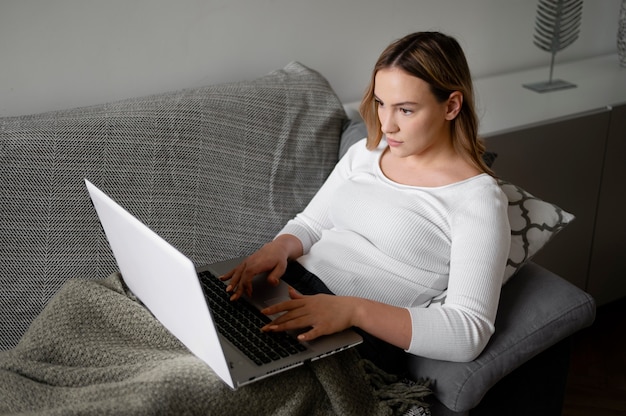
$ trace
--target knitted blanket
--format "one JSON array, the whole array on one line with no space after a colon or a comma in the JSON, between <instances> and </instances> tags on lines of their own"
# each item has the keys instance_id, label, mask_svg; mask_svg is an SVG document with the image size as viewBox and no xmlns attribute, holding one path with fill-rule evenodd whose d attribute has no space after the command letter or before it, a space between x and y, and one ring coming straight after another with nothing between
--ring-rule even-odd
<instances>
[{"instance_id":1,"label":"knitted blanket","mask_svg":"<svg viewBox=\"0 0 626 416\"><path fill-rule=\"evenodd\" d=\"M235 391L226 386L205 364L194 356L175 338L139 303L125 290L117 273L102 280L71 280L66 283L31 326L16 348L0 353L0 414L91 415L208 415L212 414L299 415L387 415L395 412L372 387L371 379L356 352L346 351L258 382Z\"/></svg>"}]
</instances>

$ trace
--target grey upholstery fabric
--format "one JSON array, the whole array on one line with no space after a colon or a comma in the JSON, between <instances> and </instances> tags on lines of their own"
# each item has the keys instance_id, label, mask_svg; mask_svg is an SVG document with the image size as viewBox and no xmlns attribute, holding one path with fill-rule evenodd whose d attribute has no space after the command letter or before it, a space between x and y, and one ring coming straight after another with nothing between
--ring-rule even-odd
<instances>
[{"instance_id":1,"label":"grey upholstery fabric","mask_svg":"<svg viewBox=\"0 0 626 416\"><path fill-rule=\"evenodd\" d=\"M459 363L433 360L414 356L410 356L410 371L412 375L431 379L434 383L433 390L438 400L450 410L463 414L478 405L488 390L502 378L530 359L566 337L591 324L595 317L595 303L592 297L563 279L531 261L521 268L503 288L496 323L496 331L483 353L474 361L467 363Z\"/></svg>"},{"instance_id":2,"label":"grey upholstery fabric","mask_svg":"<svg viewBox=\"0 0 626 416\"><path fill-rule=\"evenodd\" d=\"M85 189L83 179L88 178L198 264L205 263L249 253L274 236L286 221L303 208L325 179L336 162L340 135L346 118L343 107L325 79L315 72L296 62L253 81L204 87L82 108L0 120L0 349L12 347L52 296L68 278L102 278L117 270L107 243Z\"/></svg>"}]
</instances>

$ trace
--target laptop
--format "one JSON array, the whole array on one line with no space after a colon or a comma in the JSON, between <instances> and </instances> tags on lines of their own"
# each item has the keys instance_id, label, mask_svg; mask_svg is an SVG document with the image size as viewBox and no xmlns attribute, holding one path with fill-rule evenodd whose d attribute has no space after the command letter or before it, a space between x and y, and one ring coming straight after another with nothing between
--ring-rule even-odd
<instances>
[{"instance_id":1,"label":"laptop","mask_svg":"<svg viewBox=\"0 0 626 416\"><path fill-rule=\"evenodd\" d=\"M362 342L362 337L350 329L308 342L299 342L293 333L264 333L260 331L261 323L247 333L242 328L243 322L234 318L242 309L246 320L259 318L259 310L276 303L289 299L287 283L282 282L276 287L268 284L262 275L254 277L252 298L243 297L241 301L231 302L225 289L226 283L217 278L237 265L243 258L232 259L196 268L192 261L168 243L85 178L86 185L121 273L124 283L155 317L195 355L204 362L229 386L234 389L357 345ZM269 342L271 347L256 347L252 344L257 336L263 337L262 341Z\"/></svg>"}]
</instances>

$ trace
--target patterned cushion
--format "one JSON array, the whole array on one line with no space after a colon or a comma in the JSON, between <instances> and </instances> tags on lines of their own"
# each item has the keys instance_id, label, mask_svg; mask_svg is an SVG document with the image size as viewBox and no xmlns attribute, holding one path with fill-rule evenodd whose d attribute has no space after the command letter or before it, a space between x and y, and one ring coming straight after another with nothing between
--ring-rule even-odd
<instances>
[{"instance_id":1,"label":"patterned cushion","mask_svg":"<svg viewBox=\"0 0 626 416\"><path fill-rule=\"evenodd\" d=\"M560 231L573 220L574 216L555 205L544 201L530 194L520 187L503 180L499 180L499 184L507 196L509 201L508 214L511 227L511 245L504 278L504 283L525 264L546 244Z\"/></svg>"},{"instance_id":2,"label":"patterned cushion","mask_svg":"<svg viewBox=\"0 0 626 416\"><path fill-rule=\"evenodd\" d=\"M250 253L272 237L288 219L303 208L325 179L337 161L338 142L346 117L343 107L325 79L315 72L297 63L291 63L284 68L252 81L203 87L83 108L26 116L0 119L0 340L2 349L12 347L54 293L68 278L103 278L117 269L84 186L83 178L88 178L198 264Z\"/></svg>"}]
</instances>

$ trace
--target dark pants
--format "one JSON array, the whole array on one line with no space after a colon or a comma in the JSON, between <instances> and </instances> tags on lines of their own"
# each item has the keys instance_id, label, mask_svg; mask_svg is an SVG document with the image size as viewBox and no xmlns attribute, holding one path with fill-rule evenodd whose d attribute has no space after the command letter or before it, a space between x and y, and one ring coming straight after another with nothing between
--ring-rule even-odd
<instances>
[{"instance_id":1,"label":"dark pants","mask_svg":"<svg viewBox=\"0 0 626 416\"><path fill-rule=\"evenodd\" d=\"M388 372L404 376L408 368L407 359L407 353L401 349L377 338L358 328L352 328L363 337L363 343L356 347L361 356L373 362L382 369ZM305 295L324 294L334 295L334 293L314 274L305 269L301 264L296 261L291 261L282 279L301 293Z\"/></svg>"}]
</instances>

